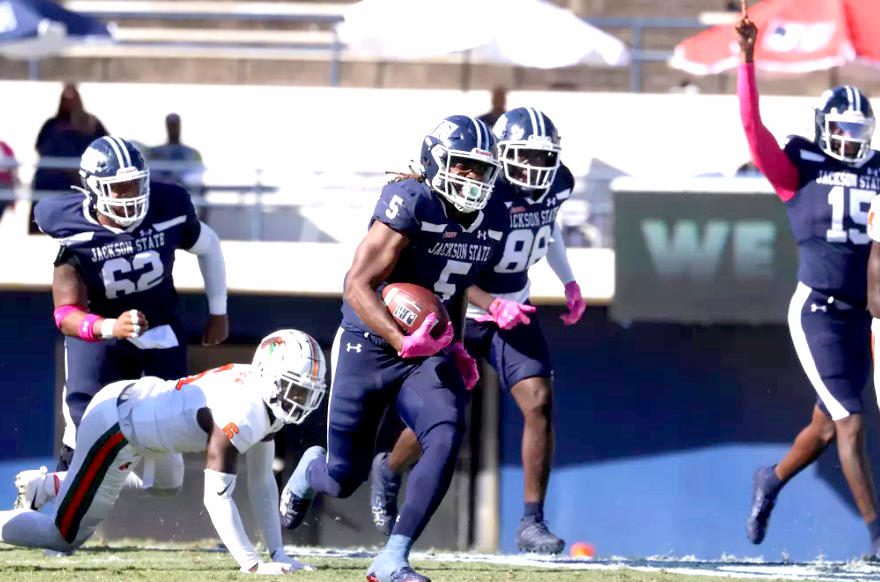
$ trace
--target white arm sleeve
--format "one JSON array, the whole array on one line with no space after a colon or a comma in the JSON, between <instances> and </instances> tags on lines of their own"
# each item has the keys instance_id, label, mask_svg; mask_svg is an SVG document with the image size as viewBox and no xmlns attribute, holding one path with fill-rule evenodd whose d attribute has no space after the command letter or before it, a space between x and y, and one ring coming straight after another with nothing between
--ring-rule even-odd
<instances>
[{"instance_id":1,"label":"white arm sleeve","mask_svg":"<svg viewBox=\"0 0 880 582\"><path fill-rule=\"evenodd\" d=\"M562 235L559 222L555 222L546 257L549 265L560 281L564 284L576 281L567 256L567 250Z\"/></svg>"},{"instance_id":2,"label":"white arm sleeve","mask_svg":"<svg viewBox=\"0 0 880 582\"><path fill-rule=\"evenodd\" d=\"M274 458L275 448L274 441L260 442L248 449L245 455L247 471L247 482L249 498L254 515L261 527L266 546L273 560L276 552L283 549L280 521L278 487L273 476L272 465Z\"/></svg>"},{"instance_id":3,"label":"white arm sleeve","mask_svg":"<svg viewBox=\"0 0 880 582\"><path fill-rule=\"evenodd\" d=\"M235 487L236 475L218 472L210 469L205 469L204 505L221 540L244 572L261 561L247 536L238 511L232 496Z\"/></svg>"},{"instance_id":4,"label":"white arm sleeve","mask_svg":"<svg viewBox=\"0 0 880 582\"><path fill-rule=\"evenodd\" d=\"M209 313L213 315L226 315L227 301L227 289L225 263L221 248L220 241L215 231L202 222L199 238L188 251L198 256L199 268L203 278L208 302Z\"/></svg>"}]
</instances>

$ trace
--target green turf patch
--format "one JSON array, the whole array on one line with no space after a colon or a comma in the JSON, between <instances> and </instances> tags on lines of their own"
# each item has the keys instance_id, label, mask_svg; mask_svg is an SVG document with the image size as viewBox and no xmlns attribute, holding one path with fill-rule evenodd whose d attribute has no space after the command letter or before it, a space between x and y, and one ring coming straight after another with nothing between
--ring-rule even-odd
<instances>
[{"instance_id":1,"label":"green turf patch","mask_svg":"<svg viewBox=\"0 0 880 582\"><path fill-rule=\"evenodd\" d=\"M41 550L21 549L0 545L0 581L25 581L48 580L94 582L112 580L124 580L172 582L214 582L220 580L254 579L250 575L239 573L236 564L227 552L215 550L215 543L174 544L124 540L108 545L93 542L70 557L49 557ZM517 565L465 562L439 562L419 557L411 562L415 568L436 582L639 582L730 582L741 578L717 576L694 576L660 570L647 572L610 564L591 570L573 570L562 565L535 567ZM302 560L319 568L313 572L299 572L293 575L298 579L313 582L363 581L370 559L310 556Z\"/></svg>"}]
</instances>

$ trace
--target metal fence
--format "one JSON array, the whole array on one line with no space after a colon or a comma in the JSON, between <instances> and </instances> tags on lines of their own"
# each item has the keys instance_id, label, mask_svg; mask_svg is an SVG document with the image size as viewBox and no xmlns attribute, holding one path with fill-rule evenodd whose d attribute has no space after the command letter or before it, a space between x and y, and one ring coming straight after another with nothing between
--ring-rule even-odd
<instances>
[{"instance_id":1,"label":"metal fence","mask_svg":"<svg viewBox=\"0 0 880 582\"><path fill-rule=\"evenodd\" d=\"M387 174L375 171L309 170L292 174L290 170L280 172L273 168L238 168L234 171L199 167L199 171L188 175L199 179L180 184L188 190L201 218L227 240L320 242L357 242L365 232L379 193L389 178ZM608 185L612 176L592 174L578 177L573 195L562 207L560 219L568 246L608 248L612 246L612 202ZM17 219L4 217L4 221L14 222L20 234L39 232L30 220L32 205L44 198L65 193L70 190L33 189L31 177L38 170L31 165L0 160L0 172L20 171L22 175L15 185L0 183L0 203L4 211L19 215ZM79 164L79 158L45 158L39 161L39 168L67 170L75 177ZM162 172L183 172L194 169L192 164L154 161L149 164L154 176ZM28 213L23 221L20 213Z\"/></svg>"}]
</instances>

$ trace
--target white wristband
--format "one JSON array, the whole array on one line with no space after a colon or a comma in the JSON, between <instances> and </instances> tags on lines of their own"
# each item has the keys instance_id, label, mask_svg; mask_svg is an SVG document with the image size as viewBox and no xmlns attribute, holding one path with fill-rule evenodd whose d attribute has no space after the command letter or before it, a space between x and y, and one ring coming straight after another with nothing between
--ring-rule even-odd
<instances>
[{"instance_id":1,"label":"white wristband","mask_svg":"<svg viewBox=\"0 0 880 582\"><path fill-rule=\"evenodd\" d=\"M100 328L100 333L102 338L113 338L113 330L116 322L116 318L105 318L102 322Z\"/></svg>"}]
</instances>

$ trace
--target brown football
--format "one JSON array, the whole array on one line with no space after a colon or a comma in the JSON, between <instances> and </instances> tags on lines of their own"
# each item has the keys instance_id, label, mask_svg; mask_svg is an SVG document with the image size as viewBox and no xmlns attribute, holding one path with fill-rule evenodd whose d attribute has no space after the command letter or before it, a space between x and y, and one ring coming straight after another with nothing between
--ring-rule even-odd
<instances>
[{"instance_id":1,"label":"brown football","mask_svg":"<svg viewBox=\"0 0 880 582\"><path fill-rule=\"evenodd\" d=\"M418 329L426 317L431 313L436 313L437 321L431 331L432 337L436 338L440 336L446 328L449 321L449 315L444 305L434 293L425 287L409 283L390 283L382 291L382 298L394 320L407 335Z\"/></svg>"}]
</instances>

